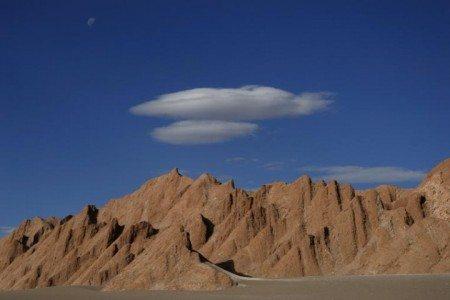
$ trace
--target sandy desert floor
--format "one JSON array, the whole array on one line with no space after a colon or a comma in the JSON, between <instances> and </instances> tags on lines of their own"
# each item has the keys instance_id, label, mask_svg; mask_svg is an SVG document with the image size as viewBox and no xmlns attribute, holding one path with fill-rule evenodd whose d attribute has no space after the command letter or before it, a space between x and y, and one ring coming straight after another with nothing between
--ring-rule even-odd
<instances>
[{"instance_id":1,"label":"sandy desert floor","mask_svg":"<svg viewBox=\"0 0 450 300\"><path fill-rule=\"evenodd\" d=\"M450 299L450 274L442 275L398 275L366 276L319 277L285 280L241 280L236 287L221 291L209 292L154 291L103 292L91 287L57 287L20 291L0 292L0 299L29 299L38 300L65 299L69 300L82 299L103 300L128 299L132 300L149 299L254 299L381 299L385 300L390 299Z\"/></svg>"}]
</instances>

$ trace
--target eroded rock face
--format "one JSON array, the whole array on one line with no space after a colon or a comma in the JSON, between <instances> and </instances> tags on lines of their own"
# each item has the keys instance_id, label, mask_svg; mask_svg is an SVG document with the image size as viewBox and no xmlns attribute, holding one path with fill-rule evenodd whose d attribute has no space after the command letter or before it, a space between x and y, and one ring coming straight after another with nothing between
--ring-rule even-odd
<instances>
[{"instance_id":1,"label":"eroded rock face","mask_svg":"<svg viewBox=\"0 0 450 300\"><path fill-rule=\"evenodd\" d=\"M431 171L417 189L403 190L393 186L381 186L372 190L356 191L349 185L341 185L335 181L314 183L308 176L302 176L291 184L275 183L262 186L258 191L252 192L236 189L232 181L222 184L207 173L194 180L180 175L176 169L167 174L149 181L133 193L122 198L112 200L99 209L91 205L86 206L80 214L61 219L55 218L27 220L8 236L0 240L0 289L19 289L60 285L101 285L105 290L130 289L220 289L233 285L232 280L225 274L209 266L206 261L214 263L236 274L260 277L294 277L316 275L407 273L438 273L450 271L450 175L450 158Z\"/></svg>"}]
</instances>

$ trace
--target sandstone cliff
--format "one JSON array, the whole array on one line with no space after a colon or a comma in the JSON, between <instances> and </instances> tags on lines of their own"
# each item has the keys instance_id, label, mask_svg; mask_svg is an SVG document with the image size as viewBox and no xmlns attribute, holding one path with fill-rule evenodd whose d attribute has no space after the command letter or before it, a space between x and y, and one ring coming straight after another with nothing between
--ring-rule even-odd
<instances>
[{"instance_id":1,"label":"sandstone cliff","mask_svg":"<svg viewBox=\"0 0 450 300\"><path fill-rule=\"evenodd\" d=\"M235 187L233 182L221 183L207 173L194 180L179 174L176 170L147 182L130 195L110 201L100 209L88 204L78 215L56 218L26 220L8 236L0 240L0 289L19 289L60 285L101 285L104 290L125 289L218 289L230 286L234 283L228 276L204 263L208 261L236 274L259 277L295 277L313 275L406 273L433 273L450 272L450 158L431 171L417 189L404 190L393 186L381 186L372 190L356 191L349 185L335 182L313 182L309 177L304 176L289 184L279 182L265 185L253 193Z\"/></svg>"}]
</instances>

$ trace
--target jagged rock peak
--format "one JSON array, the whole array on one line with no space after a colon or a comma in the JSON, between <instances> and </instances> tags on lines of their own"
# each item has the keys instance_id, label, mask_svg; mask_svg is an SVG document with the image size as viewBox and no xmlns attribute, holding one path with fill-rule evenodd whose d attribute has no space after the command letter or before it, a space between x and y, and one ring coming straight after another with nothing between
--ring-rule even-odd
<instances>
[{"instance_id":1,"label":"jagged rock peak","mask_svg":"<svg viewBox=\"0 0 450 300\"><path fill-rule=\"evenodd\" d=\"M219 181L213 176L209 173L203 173L194 181L198 183L200 182L215 183L219 183Z\"/></svg>"},{"instance_id":2,"label":"jagged rock peak","mask_svg":"<svg viewBox=\"0 0 450 300\"><path fill-rule=\"evenodd\" d=\"M426 175L421 184L421 186L422 186L433 180L438 181L442 183L450 184L450 158L447 158L436 166Z\"/></svg>"},{"instance_id":3,"label":"jagged rock peak","mask_svg":"<svg viewBox=\"0 0 450 300\"><path fill-rule=\"evenodd\" d=\"M179 169L175 167L176 168L171 169L167 175L170 177L177 177L182 176L180 172L179 173Z\"/></svg>"},{"instance_id":4,"label":"jagged rock peak","mask_svg":"<svg viewBox=\"0 0 450 300\"><path fill-rule=\"evenodd\" d=\"M98 208L94 205L90 204L85 206L79 215L77 215L77 223L80 225L84 225L84 226L97 223Z\"/></svg>"},{"instance_id":5,"label":"jagged rock peak","mask_svg":"<svg viewBox=\"0 0 450 300\"><path fill-rule=\"evenodd\" d=\"M306 175L303 175L298 178L294 181L293 180L292 184L300 183L298 184L305 184L310 185L312 184L312 180L311 177L305 174Z\"/></svg>"},{"instance_id":6,"label":"jagged rock peak","mask_svg":"<svg viewBox=\"0 0 450 300\"><path fill-rule=\"evenodd\" d=\"M235 189L235 183L233 179L231 179L229 180L222 185L229 186L233 189Z\"/></svg>"}]
</instances>

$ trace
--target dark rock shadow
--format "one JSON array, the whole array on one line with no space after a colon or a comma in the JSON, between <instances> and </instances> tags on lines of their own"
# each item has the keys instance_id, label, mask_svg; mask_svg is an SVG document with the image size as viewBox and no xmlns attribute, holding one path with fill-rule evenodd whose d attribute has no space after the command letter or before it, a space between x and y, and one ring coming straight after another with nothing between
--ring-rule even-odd
<instances>
[{"instance_id":1,"label":"dark rock shadow","mask_svg":"<svg viewBox=\"0 0 450 300\"><path fill-rule=\"evenodd\" d=\"M246 274L239 272L235 270L234 261L232 260L229 260L215 264L217 266L229 272L242 277L249 277L247 278L253 277ZM193 252L195 252L199 255L200 261L200 262L204 263L207 262L213 264L214 264L201 254L200 252L193 250Z\"/></svg>"},{"instance_id":2,"label":"dark rock shadow","mask_svg":"<svg viewBox=\"0 0 450 300\"><path fill-rule=\"evenodd\" d=\"M237 271L236 271L235 267L234 262L233 260L229 260L215 264L219 267L227 271L239 276L246 277L252 277L248 275Z\"/></svg>"},{"instance_id":3,"label":"dark rock shadow","mask_svg":"<svg viewBox=\"0 0 450 300\"><path fill-rule=\"evenodd\" d=\"M215 225L207 218L205 217L201 214L201 217L202 221L206 227L206 232L205 243L207 242L212 235L213 234Z\"/></svg>"}]
</instances>

